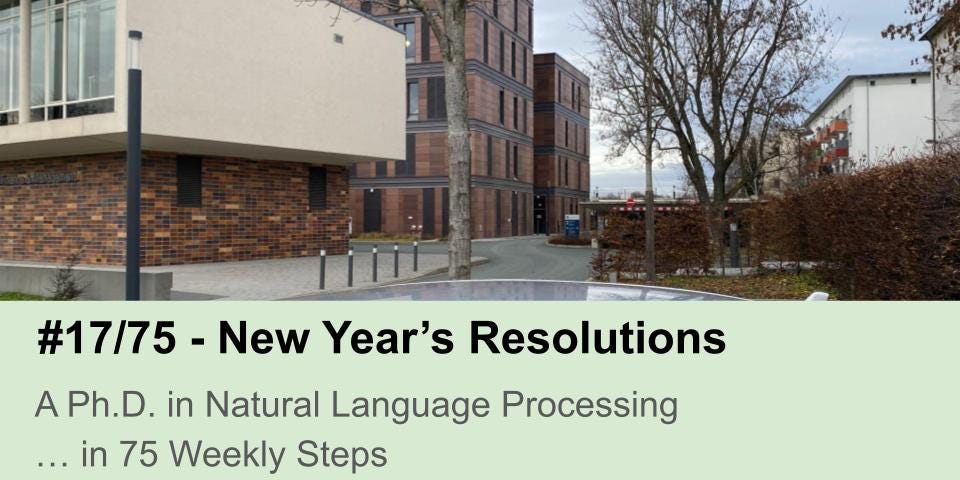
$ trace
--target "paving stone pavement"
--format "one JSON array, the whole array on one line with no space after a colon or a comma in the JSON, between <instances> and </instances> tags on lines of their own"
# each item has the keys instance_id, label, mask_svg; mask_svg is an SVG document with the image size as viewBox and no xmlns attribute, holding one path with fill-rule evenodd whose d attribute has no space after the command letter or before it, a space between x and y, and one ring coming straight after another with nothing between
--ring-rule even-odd
<instances>
[{"instance_id":1,"label":"paving stone pavement","mask_svg":"<svg viewBox=\"0 0 960 480\"><path fill-rule=\"evenodd\" d=\"M144 271L173 272L173 300L274 300L321 293L319 286L320 257L305 258L145 268ZM409 280L447 267L448 257L442 254L420 254L418 272L413 272L413 256L409 253L400 254L400 278L394 278L394 257L391 249L378 255L378 283L372 281L372 254L365 252L356 254L354 260L354 289ZM326 292L347 290L348 256L332 256L327 258L326 273ZM473 261L485 261L478 257Z\"/></svg>"}]
</instances>

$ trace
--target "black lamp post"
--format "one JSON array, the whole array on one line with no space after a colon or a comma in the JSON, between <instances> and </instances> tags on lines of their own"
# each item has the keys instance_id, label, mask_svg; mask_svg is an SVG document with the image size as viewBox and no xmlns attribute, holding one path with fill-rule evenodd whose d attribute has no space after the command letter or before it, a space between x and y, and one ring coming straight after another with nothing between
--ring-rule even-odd
<instances>
[{"instance_id":1,"label":"black lamp post","mask_svg":"<svg viewBox=\"0 0 960 480\"><path fill-rule=\"evenodd\" d=\"M126 269L126 301L140 301L140 248L141 190L141 146L142 124L142 85L141 50L142 32L130 30L128 38L128 104L127 185Z\"/></svg>"}]
</instances>

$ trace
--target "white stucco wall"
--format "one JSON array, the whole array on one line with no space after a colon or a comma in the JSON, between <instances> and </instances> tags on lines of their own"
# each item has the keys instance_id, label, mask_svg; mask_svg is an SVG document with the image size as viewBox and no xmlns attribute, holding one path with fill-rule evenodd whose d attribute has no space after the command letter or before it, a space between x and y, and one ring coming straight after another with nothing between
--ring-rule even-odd
<instances>
[{"instance_id":1,"label":"white stucco wall","mask_svg":"<svg viewBox=\"0 0 960 480\"><path fill-rule=\"evenodd\" d=\"M805 126L815 131L837 118L846 118L849 124L850 159L857 165L874 165L881 162L900 159L924 152L929 148L927 142L932 136L932 117L931 78L927 72L905 75L856 78L841 92L815 117Z\"/></svg>"},{"instance_id":2,"label":"white stucco wall","mask_svg":"<svg viewBox=\"0 0 960 480\"><path fill-rule=\"evenodd\" d=\"M0 159L25 158L123 149L126 126L126 31L143 31L144 113L143 121L144 149L340 164L368 160L399 160L405 158L405 64L403 35L389 27L346 10L339 12L323 0L314 5L288 0L118 0L116 113L46 122L0 127ZM334 41L335 34L343 37L343 44Z\"/></svg>"},{"instance_id":3,"label":"white stucco wall","mask_svg":"<svg viewBox=\"0 0 960 480\"><path fill-rule=\"evenodd\" d=\"M935 123L934 130L938 141L954 143L960 138L960 74L951 73L947 71L940 75L934 75L933 82L933 92L935 104ZM947 30L945 30L933 38L933 52L946 41Z\"/></svg>"}]
</instances>

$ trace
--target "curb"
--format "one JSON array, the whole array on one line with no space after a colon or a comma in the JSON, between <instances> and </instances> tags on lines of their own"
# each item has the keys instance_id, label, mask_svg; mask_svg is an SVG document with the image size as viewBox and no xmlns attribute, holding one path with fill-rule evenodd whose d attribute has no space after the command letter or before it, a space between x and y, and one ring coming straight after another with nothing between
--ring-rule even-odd
<instances>
[{"instance_id":1,"label":"curb","mask_svg":"<svg viewBox=\"0 0 960 480\"><path fill-rule=\"evenodd\" d=\"M400 245L413 245L414 241L403 241L399 242L389 241L361 240L350 240L349 245L392 245L396 243ZM424 240L418 241L420 245L440 243L440 239L436 239L432 240Z\"/></svg>"},{"instance_id":2,"label":"curb","mask_svg":"<svg viewBox=\"0 0 960 480\"><path fill-rule=\"evenodd\" d=\"M339 290L321 291L276 300L295 300L302 299L306 297L320 297L347 292L356 292L385 287L407 283L416 280L445 272L448 270L448 267L444 267L424 272L416 276L404 279L393 280L375 285L352 289L348 288ZM490 263L490 259L483 257L479 257L471 263L471 267L479 266ZM323 298L317 298L317 301L321 301Z\"/></svg>"},{"instance_id":3,"label":"curb","mask_svg":"<svg viewBox=\"0 0 960 480\"><path fill-rule=\"evenodd\" d=\"M552 244L548 241L544 243L548 247L552 248L575 249L588 250L586 249L592 250L596 250L591 246L584 246L562 245L556 245Z\"/></svg>"}]
</instances>

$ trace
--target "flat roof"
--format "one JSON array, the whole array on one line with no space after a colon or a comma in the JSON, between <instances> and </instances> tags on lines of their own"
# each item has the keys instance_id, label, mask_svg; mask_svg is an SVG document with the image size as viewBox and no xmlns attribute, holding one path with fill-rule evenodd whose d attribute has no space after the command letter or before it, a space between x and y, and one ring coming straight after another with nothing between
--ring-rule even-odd
<instances>
[{"instance_id":1,"label":"flat roof","mask_svg":"<svg viewBox=\"0 0 960 480\"><path fill-rule=\"evenodd\" d=\"M908 77L915 77L923 74L930 75L930 69L916 71L884 73L876 74L869 74L851 75L846 77L818 106L807 118L803 123L804 127L809 128L814 119L820 115L840 94L856 80Z\"/></svg>"}]
</instances>

